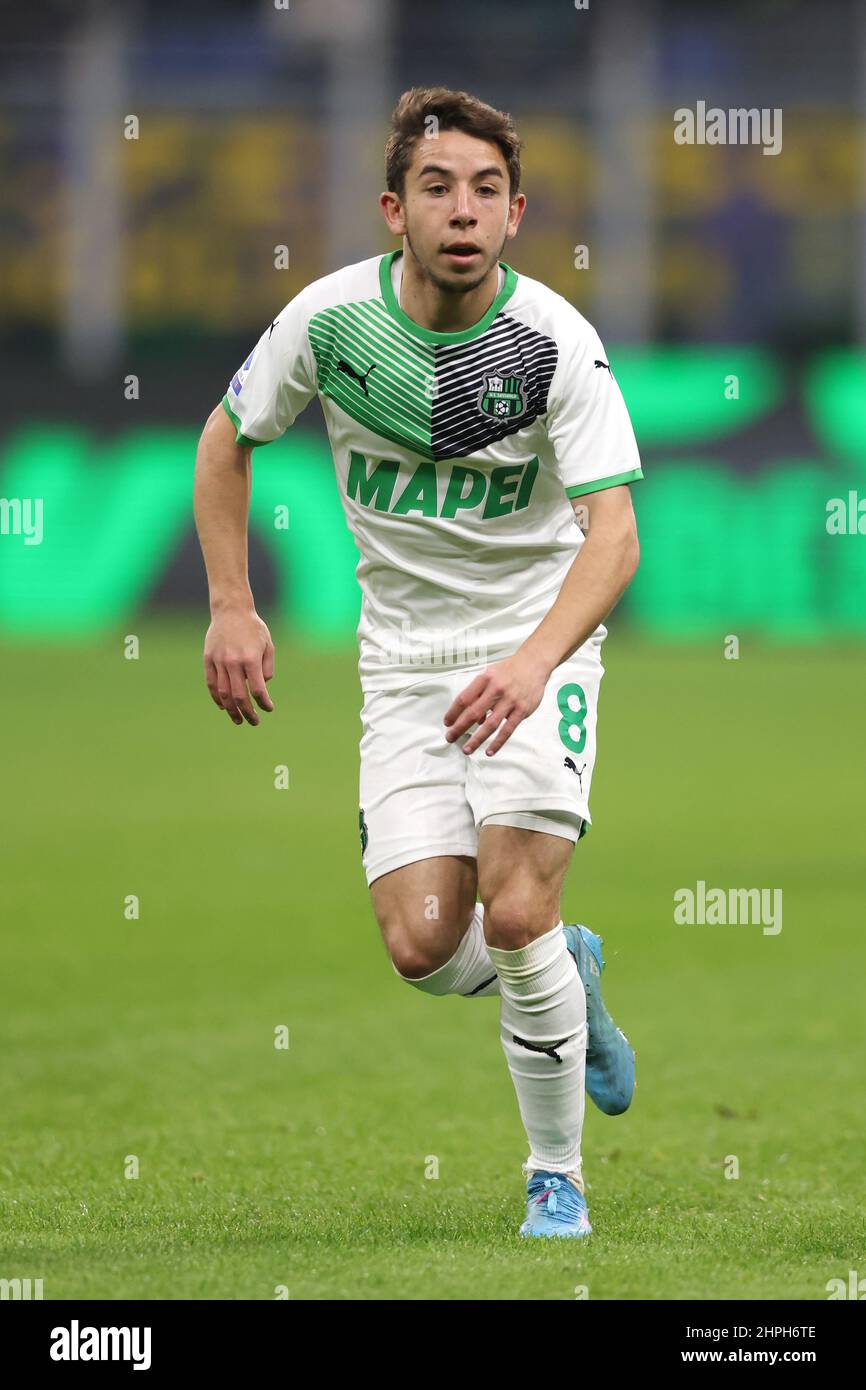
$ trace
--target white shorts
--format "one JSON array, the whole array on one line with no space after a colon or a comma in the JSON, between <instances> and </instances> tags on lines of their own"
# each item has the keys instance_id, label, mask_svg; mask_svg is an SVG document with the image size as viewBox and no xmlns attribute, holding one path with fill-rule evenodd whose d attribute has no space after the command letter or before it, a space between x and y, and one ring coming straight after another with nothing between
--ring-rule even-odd
<instances>
[{"instance_id":1,"label":"white shorts","mask_svg":"<svg viewBox=\"0 0 866 1390\"><path fill-rule=\"evenodd\" d=\"M454 699L485 666L455 671L431 671L402 689L366 693L361 714L359 817L362 857L368 885L379 876L417 860L444 855L477 856L478 832L483 824L500 824L544 831L577 841L590 825L589 794L595 758L598 693L604 669L594 648L583 648L553 671L537 710L522 722L491 758L484 752L493 735L468 756L461 751L475 726L454 743L446 743L443 717Z\"/></svg>"}]
</instances>

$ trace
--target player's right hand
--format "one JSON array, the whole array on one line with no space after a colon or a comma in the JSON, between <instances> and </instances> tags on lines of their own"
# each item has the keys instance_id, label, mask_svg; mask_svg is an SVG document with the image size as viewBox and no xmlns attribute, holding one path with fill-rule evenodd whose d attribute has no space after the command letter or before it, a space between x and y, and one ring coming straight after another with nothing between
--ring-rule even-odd
<instances>
[{"instance_id":1,"label":"player's right hand","mask_svg":"<svg viewBox=\"0 0 866 1390\"><path fill-rule=\"evenodd\" d=\"M260 720L253 706L253 699L263 711L270 712L274 707L265 685L274 675L274 646L267 626L252 609L220 613L213 618L207 632L204 647L204 663L206 682L212 698L218 707L225 710L236 725L241 725L245 720L252 725L258 725Z\"/></svg>"}]
</instances>

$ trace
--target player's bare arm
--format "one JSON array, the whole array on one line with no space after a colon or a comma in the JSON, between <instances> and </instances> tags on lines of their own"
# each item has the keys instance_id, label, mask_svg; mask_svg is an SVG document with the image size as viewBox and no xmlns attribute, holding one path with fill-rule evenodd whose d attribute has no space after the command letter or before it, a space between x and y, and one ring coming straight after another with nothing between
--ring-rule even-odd
<instances>
[{"instance_id":1,"label":"player's bare arm","mask_svg":"<svg viewBox=\"0 0 866 1390\"><path fill-rule=\"evenodd\" d=\"M585 521L585 540L566 575L557 598L546 616L513 656L490 665L461 691L445 714L446 740L452 743L474 724L480 725L461 748L467 756L495 733L485 753L494 755L521 722L539 706L546 683L554 669L576 651L614 607L636 572L639 560L637 529L629 487L623 484L571 500L576 516Z\"/></svg>"},{"instance_id":2,"label":"player's bare arm","mask_svg":"<svg viewBox=\"0 0 866 1390\"><path fill-rule=\"evenodd\" d=\"M265 684L274 674L274 648L268 628L257 614L248 577L247 529L251 480L251 447L237 443L234 429L222 406L216 407L206 423L197 450L194 489L195 520L208 576L211 618L204 645L205 678L213 701L239 726L245 721L255 726L260 722L252 701L267 713L274 708Z\"/></svg>"}]
</instances>

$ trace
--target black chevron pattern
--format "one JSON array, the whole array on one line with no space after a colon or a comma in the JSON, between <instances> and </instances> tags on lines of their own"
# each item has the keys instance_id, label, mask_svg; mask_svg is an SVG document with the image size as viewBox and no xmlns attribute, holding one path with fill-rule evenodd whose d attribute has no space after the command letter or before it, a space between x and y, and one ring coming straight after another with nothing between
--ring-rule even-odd
<instances>
[{"instance_id":1,"label":"black chevron pattern","mask_svg":"<svg viewBox=\"0 0 866 1390\"><path fill-rule=\"evenodd\" d=\"M557 363L557 348L555 340L500 312L483 336L463 344L436 347L435 370L437 389L432 411L432 450L434 459L464 457L526 427L547 410L549 388ZM499 419L483 411L480 400L490 376L521 379L526 407L518 414Z\"/></svg>"}]
</instances>

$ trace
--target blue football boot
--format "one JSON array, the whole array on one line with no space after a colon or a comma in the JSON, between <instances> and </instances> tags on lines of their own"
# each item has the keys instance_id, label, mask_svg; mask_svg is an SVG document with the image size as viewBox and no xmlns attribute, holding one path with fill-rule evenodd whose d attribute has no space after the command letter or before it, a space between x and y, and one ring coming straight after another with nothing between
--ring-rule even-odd
<instances>
[{"instance_id":1,"label":"blue football boot","mask_svg":"<svg viewBox=\"0 0 866 1390\"><path fill-rule=\"evenodd\" d=\"M527 1190L527 1215L519 1230L520 1235L526 1237L582 1237L592 1233L585 1197L565 1174L538 1170L529 1175Z\"/></svg>"},{"instance_id":2,"label":"blue football boot","mask_svg":"<svg viewBox=\"0 0 866 1390\"><path fill-rule=\"evenodd\" d=\"M631 1103L635 1087L635 1054L623 1032L617 1028L605 1007L600 991L600 976L604 967L601 938L581 924L564 925L567 946L574 959L585 990L587 1013L586 1089L594 1104L607 1115L622 1114Z\"/></svg>"}]
</instances>

